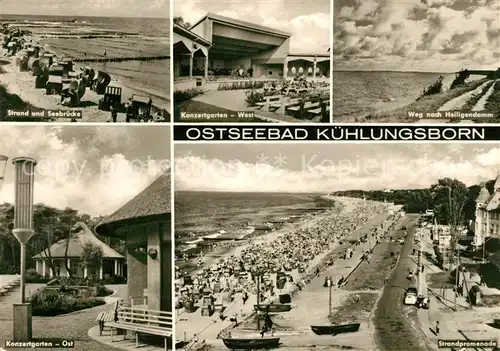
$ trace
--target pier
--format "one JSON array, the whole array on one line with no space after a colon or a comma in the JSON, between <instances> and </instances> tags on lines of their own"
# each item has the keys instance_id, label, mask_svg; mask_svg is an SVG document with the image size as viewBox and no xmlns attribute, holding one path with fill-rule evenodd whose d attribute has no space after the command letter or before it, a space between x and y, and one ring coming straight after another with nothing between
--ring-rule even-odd
<instances>
[{"instance_id":1,"label":"pier","mask_svg":"<svg viewBox=\"0 0 500 351\"><path fill-rule=\"evenodd\" d=\"M81 58L73 59L73 62L115 62L136 61L145 61L162 60L166 60L170 59L170 55L166 55L164 56L159 56L137 57L130 57L108 58Z\"/></svg>"}]
</instances>

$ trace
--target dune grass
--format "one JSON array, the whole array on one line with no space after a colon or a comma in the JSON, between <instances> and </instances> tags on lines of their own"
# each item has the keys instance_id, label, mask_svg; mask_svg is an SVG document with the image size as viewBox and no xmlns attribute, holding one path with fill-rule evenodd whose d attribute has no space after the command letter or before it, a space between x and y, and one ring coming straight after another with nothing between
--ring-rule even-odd
<instances>
[{"instance_id":1,"label":"dune grass","mask_svg":"<svg viewBox=\"0 0 500 351\"><path fill-rule=\"evenodd\" d=\"M385 123L416 122L419 120L408 116L408 111L423 112L434 112L436 111L447 102L463 94L473 90L485 82L486 79L479 80L467 83L465 86L446 91L441 93L423 97L419 100L412 103L406 106L389 111L377 112L365 117L357 118L351 121L344 121L347 122L354 122L363 123L370 122Z\"/></svg>"},{"instance_id":2,"label":"dune grass","mask_svg":"<svg viewBox=\"0 0 500 351\"><path fill-rule=\"evenodd\" d=\"M463 105L462 111L467 112L471 112L472 109L478 102L488 91L494 82L492 81L485 86L480 93L474 95L468 100L464 106Z\"/></svg>"}]
</instances>

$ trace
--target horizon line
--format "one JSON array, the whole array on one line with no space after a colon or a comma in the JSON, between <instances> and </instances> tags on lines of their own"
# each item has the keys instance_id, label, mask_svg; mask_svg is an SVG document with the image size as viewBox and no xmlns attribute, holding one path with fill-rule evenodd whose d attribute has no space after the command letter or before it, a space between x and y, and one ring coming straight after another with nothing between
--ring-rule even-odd
<instances>
[{"instance_id":1,"label":"horizon line","mask_svg":"<svg viewBox=\"0 0 500 351\"><path fill-rule=\"evenodd\" d=\"M364 69L366 70L358 69L354 70L344 69L333 69L333 72L383 72L404 73L422 73L443 74L456 74L460 72L460 71L447 72L439 71L423 71L407 70L409 71L403 70L370 70ZM491 71L493 72L497 70L493 69L466 69L469 71Z\"/></svg>"},{"instance_id":2,"label":"horizon line","mask_svg":"<svg viewBox=\"0 0 500 351\"><path fill-rule=\"evenodd\" d=\"M155 17L133 16L113 16L91 15L81 15L67 14L63 15L59 14L60 15L46 14L30 14L10 13L0 13L0 17L5 16L13 15L14 16L37 16L58 17L79 17L100 18L133 18L154 19L170 19L171 17Z\"/></svg>"}]
</instances>

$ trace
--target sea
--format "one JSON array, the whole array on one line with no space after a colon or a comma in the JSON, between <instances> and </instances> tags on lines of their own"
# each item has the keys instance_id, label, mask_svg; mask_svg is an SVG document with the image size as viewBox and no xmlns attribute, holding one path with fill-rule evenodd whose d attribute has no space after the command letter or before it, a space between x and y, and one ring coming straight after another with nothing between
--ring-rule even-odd
<instances>
[{"instance_id":1,"label":"sea","mask_svg":"<svg viewBox=\"0 0 500 351\"><path fill-rule=\"evenodd\" d=\"M10 15L0 15L0 23L8 22L30 30L46 48L60 55L76 58L86 58L145 57L170 56L170 18L135 18L74 16L70 17L56 16ZM102 70L110 74L113 79L117 79L130 92L151 97L155 105L166 108L170 107L170 59L162 59L161 60L96 63L85 64L91 66L96 70Z\"/></svg>"},{"instance_id":2,"label":"sea","mask_svg":"<svg viewBox=\"0 0 500 351\"><path fill-rule=\"evenodd\" d=\"M197 192L177 191L175 195L175 206L176 210L175 221L175 229L176 243L182 245L188 242L194 242L202 236L210 235L222 231L229 233L237 231L242 232L247 228L261 225L267 221L275 221L282 220L286 222L291 217L296 217L312 212L316 209L321 210L325 204L317 201L318 194L269 193L229 192Z\"/></svg>"},{"instance_id":3,"label":"sea","mask_svg":"<svg viewBox=\"0 0 500 351\"><path fill-rule=\"evenodd\" d=\"M406 106L414 101L422 94L423 90L433 84L441 76L443 76L443 89L448 90L456 74L451 73L394 72L369 71L334 71L333 76L333 119L338 120L345 118L362 117L375 112L387 111ZM484 76L470 76L469 81L485 78Z\"/></svg>"}]
</instances>

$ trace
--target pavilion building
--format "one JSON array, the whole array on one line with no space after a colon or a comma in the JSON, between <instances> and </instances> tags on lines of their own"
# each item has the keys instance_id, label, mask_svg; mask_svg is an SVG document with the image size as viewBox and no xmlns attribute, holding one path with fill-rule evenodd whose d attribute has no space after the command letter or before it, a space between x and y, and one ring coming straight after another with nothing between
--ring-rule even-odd
<instances>
[{"instance_id":1,"label":"pavilion building","mask_svg":"<svg viewBox=\"0 0 500 351\"><path fill-rule=\"evenodd\" d=\"M97 225L95 230L99 235L119 238L126 241L127 259L127 273L128 297L132 300L132 304L146 305L149 310L172 312L172 284L171 205L170 174L162 174L145 189L127 203ZM143 301L134 303L138 299Z\"/></svg>"},{"instance_id":2,"label":"pavilion building","mask_svg":"<svg viewBox=\"0 0 500 351\"><path fill-rule=\"evenodd\" d=\"M208 81L209 72L213 72L214 76L230 76L232 72L236 70L243 73L243 75L257 79L275 79L292 78L298 76L306 76L313 79L330 76L330 53L290 53L290 33L259 25L214 14L208 13L188 29L174 23L174 40L173 44L174 60L174 77L176 81L176 90L192 87L198 77L198 85Z\"/></svg>"},{"instance_id":3,"label":"pavilion building","mask_svg":"<svg viewBox=\"0 0 500 351\"><path fill-rule=\"evenodd\" d=\"M103 261L99 270L99 279L103 279L116 276L123 277L126 270L125 261L125 257L95 236L85 223L81 222L75 225L72 230L69 238L62 239L55 243L47 249L37 254L33 257L36 265L36 270L42 277L54 277L54 273L47 262L52 260L57 276L67 277L71 276L83 278L89 277L89 273L82 260L82 256L85 244L90 243L94 246L101 249L103 256Z\"/></svg>"}]
</instances>

